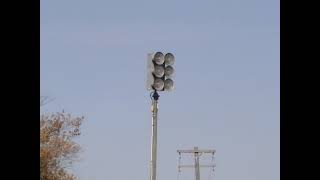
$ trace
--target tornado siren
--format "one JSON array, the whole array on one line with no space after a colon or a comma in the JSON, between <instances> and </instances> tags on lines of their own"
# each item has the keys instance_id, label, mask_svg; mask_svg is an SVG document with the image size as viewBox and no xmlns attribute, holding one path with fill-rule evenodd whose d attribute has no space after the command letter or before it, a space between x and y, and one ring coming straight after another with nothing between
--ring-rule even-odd
<instances>
[{"instance_id":1,"label":"tornado siren","mask_svg":"<svg viewBox=\"0 0 320 180\"><path fill-rule=\"evenodd\" d=\"M160 91L170 91L174 89L174 83L173 78L172 80L175 71L172 65L174 64L175 60L174 56L172 53L168 53L164 55L162 52L155 52L157 53L152 53L148 54L147 61L147 89L150 91L155 91L153 90Z\"/></svg>"}]
</instances>

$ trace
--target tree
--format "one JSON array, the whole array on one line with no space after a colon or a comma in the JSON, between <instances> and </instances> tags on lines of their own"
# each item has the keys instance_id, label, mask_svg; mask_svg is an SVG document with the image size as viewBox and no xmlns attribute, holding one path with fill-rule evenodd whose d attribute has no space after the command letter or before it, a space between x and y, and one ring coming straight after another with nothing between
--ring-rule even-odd
<instances>
[{"instance_id":1,"label":"tree","mask_svg":"<svg viewBox=\"0 0 320 180\"><path fill-rule=\"evenodd\" d=\"M73 174L68 171L68 169L76 159L78 154L80 151L80 145L73 141L75 137L80 136L80 127L85 117L73 117L69 114L63 112L61 113L57 113L42 115L40 115L40 180L75 180L76 178Z\"/></svg>"}]
</instances>

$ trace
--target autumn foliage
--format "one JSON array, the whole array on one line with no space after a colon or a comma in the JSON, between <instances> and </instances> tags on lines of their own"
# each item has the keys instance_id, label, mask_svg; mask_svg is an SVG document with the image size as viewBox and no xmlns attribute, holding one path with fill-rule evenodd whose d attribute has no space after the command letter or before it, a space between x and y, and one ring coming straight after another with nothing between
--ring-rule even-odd
<instances>
[{"instance_id":1,"label":"autumn foliage","mask_svg":"<svg viewBox=\"0 0 320 180\"><path fill-rule=\"evenodd\" d=\"M74 142L74 138L80 135L80 127L83 121L84 117L73 117L69 114L63 113L54 113L47 115L40 115L40 180L75 180L76 178L68 169L77 158L77 156L80 151L80 145Z\"/></svg>"}]
</instances>

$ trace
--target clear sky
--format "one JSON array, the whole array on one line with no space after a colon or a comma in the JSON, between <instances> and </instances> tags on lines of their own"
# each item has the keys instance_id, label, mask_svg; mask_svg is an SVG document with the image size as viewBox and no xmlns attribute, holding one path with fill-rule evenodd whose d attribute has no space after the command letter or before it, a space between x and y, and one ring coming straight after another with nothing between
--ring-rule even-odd
<instances>
[{"instance_id":1,"label":"clear sky","mask_svg":"<svg viewBox=\"0 0 320 180\"><path fill-rule=\"evenodd\" d=\"M197 146L208 149L216 149L214 180L280 180L280 170L280 99L280 68L279 61L280 49L279 0L212 0L208 1L194 0L164 0L160 1L148 0L41 0L41 95L55 98L52 102L42 108L41 112L55 112L64 110L76 116L84 115L86 119L82 129L82 136L77 140L83 147L80 161L76 163L73 169L80 180L149 180L151 118L149 93L145 88L147 53L156 51L171 52L176 56L175 92L160 93L159 106L158 139L158 180L177 180L177 149L188 149ZM191 170L183 170L180 180L192 180L194 177ZM203 179L208 179L208 173L204 169L201 174Z\"/></svg>"}]
</instances>

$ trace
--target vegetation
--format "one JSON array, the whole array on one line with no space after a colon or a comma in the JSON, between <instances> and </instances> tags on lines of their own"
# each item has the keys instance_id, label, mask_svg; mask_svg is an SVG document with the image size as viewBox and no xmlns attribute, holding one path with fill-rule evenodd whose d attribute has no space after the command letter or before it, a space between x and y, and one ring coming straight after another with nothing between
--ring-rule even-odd
<instances>
[{"instance_id":1,"label":"vegetation","mask_svg":"<svg viewBox=\"0 0 320 180\"><path fill-rule=\"evenodd\" d=\"M40 116L40 180L74 180L77 178L72 173L68 171L72 164L76 159L81 149L80 145L74 142L74 138L80 135L80 127L85 117L73 117L69 114L62 112L63 113L44 114Z\"/></svg>"}]
</instances>

